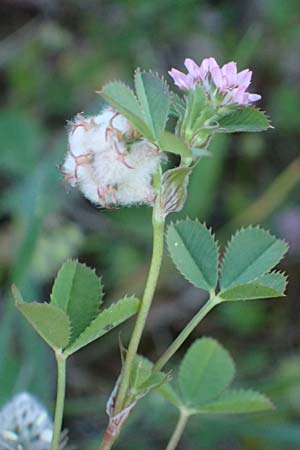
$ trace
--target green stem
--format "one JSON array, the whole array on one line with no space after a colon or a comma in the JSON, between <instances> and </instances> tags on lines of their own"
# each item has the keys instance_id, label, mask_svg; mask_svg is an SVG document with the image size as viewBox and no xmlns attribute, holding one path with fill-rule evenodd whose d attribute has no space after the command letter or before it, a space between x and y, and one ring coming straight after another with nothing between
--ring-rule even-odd
<instances>
[{"instance_id":1,"label":"green stem","mask_svg":"<svg viewBox=\"0 0 300 450\"><path fill-rule=\"evenodd\" d=\"M154 208L153 213L153 250L151 263L147 281L141 305L129 345L123 369L122 379L116 401L115 410L115 414L119 413L124 408L126 401L126 397L130 381L130 376L141 338L149 312L156 287L161 265L163 253L164 231L164 221L157 208Z\"/></svg>"},{"instance_id":2,"label":"green stem","mask_svg":"<svg viewBox=\"0 0 300 450\"><path fill-rule=\"evenodd\" d=\"M175 450L182 436L187 424L189 418L189 414L183 410L181 410L180 413L179 419L177 423L176 427L174 431L166 448L166 450Z\"/></svg>"},{"instance_id":3,"label":"green stem","mask_svg":"<svg viewBox=\"0 0 300 450\"><path fill-rule=\"evenodd\" d=\"M57 394L55 411L54 424L53 436L51 446L51 450L58 450L59 448L60 438L62 425L64 405L65 396L66 380L66 359L62 354L57 352L56 354L57 368Z\"/></svg>"},{"instance_id":4,"label":"green stem","mask_svg":"<svg viewBox=\"0 0 300 450\"><path fill-rule=\"evenodd\" d=\"M199 311L187 325L159 359L154 366L153 371L160 371L172 357L177 351L183 343L197 326L201 321L216 304L218 304L218 299L213 295L204 305Z\"/></svg>"}]
</instances>

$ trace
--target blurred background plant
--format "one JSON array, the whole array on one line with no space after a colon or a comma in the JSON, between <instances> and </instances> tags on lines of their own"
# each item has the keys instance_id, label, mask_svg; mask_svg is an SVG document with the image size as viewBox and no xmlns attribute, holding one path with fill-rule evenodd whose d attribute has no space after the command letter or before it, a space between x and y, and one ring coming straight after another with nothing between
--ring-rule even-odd
<instances>
[{"instance_id":1,"label":"blurred background plant","mask_svg":"<svg viewBox=\"0 0 300 450\"><path fill-rule=\"evenodd\" d=\"M0 184L2 192L0 200L0 315L0 401L2 405L16 393L25 390L32 392L51 409L54 396L55 367L52 357L36 335L14 310L10 297L10 284L16 282L26 297L47 299L56 271L67 257L77 257L103 275L108 297L113 299L127 291L140 294L145 279L150 255L151 211L145 207L104 211L91 206L77 191L65 188L59 168L66 150L65 122L79 111L95 114L102 107L101 98L94 93L109 79L131 80L134 67L151 68L164 75L171 66L179 68L186 56L199 62L205 57L214 55L220 63L236 59L240 70L249 66L254 72L254 91L264 95L260 106L271 116L275 129L263 134L247 134L215 140L213 156L204 160L197 168L190 183L188 201L181 215L204 220L216 230L218 238L223 241L239 226L259 222L290 243L291 249L281 268L289 273L288 299L222 307L210 315L194 334L185 347L196 337L209 334L221 340L234 356L240 368L238 382L258 388L270 396L277 408L275 412L239 418L216 417L191 421L181 445L181 449L240 450L295 450L300 448L300 321L299 317L300 271L300 161L299 157L300 103L300 12L298 0L251 0L245 3L237 0L152 0L84 0L2 0L0 4L0 82L2 93L0 115ZM70 431L70 443L86 450L98 449L99 431L106 423L103 405L119 371L118 331L110 334L70 360L65 425ZM149 357L158 357L203 301L198 292L177 274L166 255L154 308L150 317L142 349ZM158 395L152 395L137 407L116 450L153 450L166 442L176 419L176 413ZM122 327L122 340L126 342L131 322Z\"/></svg>"}]
</instances>

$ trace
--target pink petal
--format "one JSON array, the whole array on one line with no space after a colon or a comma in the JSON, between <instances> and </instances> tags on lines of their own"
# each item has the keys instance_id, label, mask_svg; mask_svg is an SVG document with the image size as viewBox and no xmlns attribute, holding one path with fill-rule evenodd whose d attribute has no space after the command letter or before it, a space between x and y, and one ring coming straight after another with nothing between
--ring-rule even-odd
<instances>
[{"instance_id":1,"label":"pink petal","mask_svg":"<svg viewBox=\"0 0 300 450\"><path fill-rule=\"evenodd\" d=\"M200 77L202 81L204 81L208 74L210 70L211 69L215 67L219 67L215 59L216 58L211 57L209 58L207 58L203 59L199 68L199 77Z\"/></svg>"},{"instance_id":2,"label":"pink petal","mask_svg":"<svg viewBox=\"0 0 300 450\"><path fill-rule=\"evenodd\" d=\"M221 90L224 88L224 84L223 75L221 69L218 67L214 67L210 69L210 72L214 83L216 87L220 90Z\"/></svg>"},{"instance_id":3,"label":"pink petal","mask_svg":"<svg viewBox=\"0 0 300 450\"><path fill-rule=\"evenodd\" d=\"M201 64L199 68L199 75L202 80L202 81L207 77L209 69L209 60L210 59L206 58L201 62Z\"/></svg>"},{"instance_id":4,"label":"pink petal","mask_svg":"<svg viewBox=\"0 0 300 450\"><path fill-rule=\"evenodd\" d=\"M209 68L209 58L206 58L202 60L200 67L203 71L208 72Z\"/></svg>"},{"instance_id":5,"label":"pink petal","mask_svg":"<svg viewBox=\"0 0 300 450\"><path fill-rule=\"evenodd\" d=\"M230 93L230 101L228 101L228 104L235 104L242 105L247 104L247 99L245 104L245 95L248 96L248 95L243 89L237 88L235 89L233 89Z\"/></svg>"},{"instance_id":6,"label":"pink petal","mask_svg":"<svg viewBox=\"0 0 300 450\"><path fill-rule=\"evenodd\" d=\"M248 94L248 99L250 103L255 102L261 99L262 98L261 95L257 94Z\"/></svg>"},{"instance_id":7,"label":"pink petal","mask_svg":"<svg viewBox=\"0 0 300 450\"><path fill-rule=\"evenodd\" d=\"M168 72L171 77L173 78L175 85L182 89L189 89L193 88L194 83L192 78L176 69L173 68L173 69Z\"/></svg>"},{"instance_id":8,"label":"pink petal","mask_svg":"<svg viewBox=\"0 0 300 450\"><path fill-rule=\"evenodd\" d=\"M244 106L245 106L249 105L250 101L249 103L249 93L245 92L241 103L240 104Z\"/></svg>"},{"instance_id":9,"label":"pink petal","mask_svg":"<svg viewBox=\"0 0 300 450\"><path fill-rule=\"evenodd\" d=\"M227 86L235 86L237 83L237 67L236 63L232 61L224 65L221 70L227 82Z\"/></svg>"},{"instance_id":10,"label":"pink petal","mask_svg":"<svg viewBox=\"0 0 300 450\"><path fill-rule=\"evenodd\" d=\"M239 87L243 87L246 90L250 84L252 76L252 71L248 70L250 69L245 69L237 74L237 83Z\"/></svg>"},{"instance_id":11,"label":"pink petal","mask_svg":"<svg viewBox=\"0 0 300 450\"><path fill-rule=\"evenodd\" d=\"M211 57L207 59L209 60L208 61L209 69L211 69L215 67L219 67L218 63L216 62L215 58Z\"/></svg>"},{"instance_id":12,"label":"pink petal","mask_svg":"<svg viewBox=\"0 0 300 450\"><path fill-rule=\"evenodd\" d=\"M185 58L184 64L188 71L190 75L191 75L195 78L198 78L200 75L200 68L192 59L188 58L186 60Z\"/></svg>"}]
</instances>

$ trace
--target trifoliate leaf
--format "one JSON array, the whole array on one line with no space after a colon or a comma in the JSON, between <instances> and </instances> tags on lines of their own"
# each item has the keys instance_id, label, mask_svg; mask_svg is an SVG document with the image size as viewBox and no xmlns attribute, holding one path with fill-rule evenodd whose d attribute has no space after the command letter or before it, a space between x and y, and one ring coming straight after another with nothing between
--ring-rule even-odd
<instances>
[{"instance_id":1,"label":"trifoliate leaf","mask_svg":"<svg viewBox=\"0 0 300 450\"><path fill-rule=\"evenodd\" d=\"M121 82L115 81L107 84L103 87L100 93L102 97L120 113L130 121L134 127L138 130L148 139L152 139L152 133L142 117L143 117L141 106L133 91L127 86Z\"/></svg>"},{"instance_id":2,"label":"trifoliate leaf","mask_svg":"<svg viewBox=\"0 0 300 450\"><path fill-rule=\"evenodd\" d=\"M199 223L197 220L193 221L188 219L174 223L169 226L167 234L167 241L170 254L176 266L186 279L196 286L209 291L216 288L218 273L218 248L213 236L206 226Z\"/></svg>"},{"instance_id":3,"label":"trifoliate leaf","mask_svg":"<svg viewBox=\"0 0 300 450\"><path fill-rule=\"evenodd\" d=\"M201 338L192 345L186 354L180 366L178 380L181 400L188 409L198 408L202 405L207 403L218 397L228 386L231 382L234 376L235 371L233 361L230 355L218 342L211 338Z\"/></svg>"},{"instance_id":4,"label":"trifoliate leaf","mask_svg":"<svg viewBox=\"0 0 300 450\"><path fill-rule=\"evenodd\" d=\"M132 316L137 313L140 303L138 299L134 297L126 297L120 300L98 314L98 315L76 339L66 348L65 352L66 356L71 354L102 336Z\"/></svg>"},{"instance_id":5,"label":"trifoliate leaf","mask_svg":"<svg viewBox=\"0 0 300 450\"><path fill-rule=\"evenodd\" d=\"M103 291L101 281L95 273L95 271L76 261L67 261L62 267L58 273L54 283L51 295L51 304L60 307L69 317L71 322L72 332L72 340L76 339L85 329L96 316L102 301Z\"/></svg>"},{"instance_id":6,"label":"trifoliate leaf","mask_svg":"<svg viewBox=\"0 0 300 450\"><path fill-rule=\"evenodd\" d=\"M217 117L216 120L219 126L217 129L218 132L225 132L229 133L238 132L258 132L266 130L270 127L270 122L268 118L265 113L253 107L244 107L242 108L238 108L231 112L225 115Z\"/></svg>"},{"instance_id":7,"label":"trifoliate leaf","mask_svg":"<svg viewBox=\"0 0 300 450\"><path fill-rule=\"evenodd\" d=\"M19 310L33 327L48 344L51 347L55 350L64 348L68 344L70 335L70 322L68 316L57 306L45 303L28 302L24 302L19 291L14 286L13 293L16 306Z\"/></svg>"},{"instance_id":8,"label":"trifoliate leaf","mask_svg":"<svg viewBox=\"0 0 300 450\"><path fill-rule=\"evenodd\" d=\"M143 117L148 127L151 131L152 137L153 140L157 140L161 133L164 129L167 121L170 107L170 93L167 84L157 75L151 72L143 72L138 68L135 74L135 87L137 96L141 106Z\"/></svg>"},{"instance_id":9,"label":"trifoliate leaf","mask_svg":"<svg viewBox=\"0 0 300 450\"><path fill-rule=\"evenodd\" d=\"M198 409L197 408L197 413L212 413L235 414L257 412L270 410L274 408L272 402L264 395L255 391L251 390L246 390L240 389L238 390L227 390L220 395L218 399L209 404L203 405Z\"/></svg>"},{"instance_id":10,"label":"trifoliate leaf","mask_svg":"<svg viewBox=\"0 0 300 450\"><path fill-rule=\"evenodd\" d=\"M279 272L274 272L258 278L254 281L250 283L235 286L224 290L219 293L218 296L225 301L251 300L256 299L261 299L281 297L284 296L286 285L286 279L285 275Z\"/></svg>"},{"instance_id":11,"label":"trifoliate leaf","mask_svg":"<svg viewBox=\"0 0 300 450\"><path fill-rule=\"evenodd\" d=\"M237 232L232 238L227 247L221 270L221 279L220 284L222 290L225 289L254 281L257 278L265 274L275 266L283 257L287 250L287 244L283 241L273 236L268 232L258 227L254 228L250 226Z\"/></svg>"}]
</instances>

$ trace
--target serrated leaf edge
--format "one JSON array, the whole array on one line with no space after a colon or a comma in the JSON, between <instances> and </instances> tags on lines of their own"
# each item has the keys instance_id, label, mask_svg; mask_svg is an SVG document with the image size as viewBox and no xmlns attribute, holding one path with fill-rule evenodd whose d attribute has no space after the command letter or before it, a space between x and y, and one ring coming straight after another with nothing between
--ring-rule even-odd
<instances>
[{"instance_id":1,"label":"serrated leaf edge","mask_svg":"<svg viewBox=\"0 0 300 450\"><path fill-rule=\"evenodd\" d=\"M71 262L72 263L79 264L90 270L96 276L99 281L99 300L98 313L100 310L101 306L103 302L103 299L105 295L104 286L102 282L102 276L98 276L95 268L92 268L85 263L80 261L76 258L68 258L62 265L58 271L57 271L51 291L50 296L50 300L49 304L52 304L52 297L53 289L55 282L56 278L58 277L60 273L63 269L65 265ZM59 308L59 305L55 305L58 306ZM95 316L96 317L97 313Z\"/></svg>"},{"instance_id":2,"label":"serrated leaf edge","mask_svg":"<svg viewBox=\"0 0 300 450\"><path fill-rule=\"evenodd\" d=\"M87 345L94 341L92 341L73 351L69 352L68 349L73 346L76 342L76 341L81 339L82 334L86 332L88 328L90 328L93 324L95 320L97 320L98 316L106 312L114 306L116 306L120 301L124 302L128 300L135 299L139 302L141 301L134 295L130 296L125 296L123 297L119 300L110 304L107 308L105 308L99 311L98 315L93 319L74 341L70 343L70 341L68 344L64 349L63 353L67 356L69 356L76 352ZM112 331L111 330L116 327L114 327L110 330L106 332ZM98 337L102 337L102 335Z\"/></svg>"},{"instance_id":3,"label":"serrated leaf edge","mask_svg":"<svg viewBox=\"0 0 300 450\"><path fill-rule=\"evenodd\" d=\"M221 277L224 264L229 248L235 238L244 232L250 230L261 230L263 231L271 237L281 241L284 242L285 246L285 251L282 256L276 264L276 265L280 263L287 253L289 249L289 245L287 241L285 239L279 238L278 238L272 234L267 229L263 228L258 225L254 226L250 225L246 227L242 227L233 234L227 242L222 256L220 256L219 269L219 279L221 283ZM251 283L255 280L266 274L271 273L272 270L274 266L271 269L265 272L251 281L249 283ZM248 283L244 283L244 284L248 284Z\"/></svg>"},{"instance_id":4,"label":"serrated leaf edge","mask_svg":"<svg viewBox=\"0 0 300 450\"><path fill-rule=\"evenodd\" d=\"M217 287L219 277L220 265L219 261L220 255L219 251L220 247L219 243L216 238L215 234L213 232L212 227L207 228L206 222L201 222L197 219L199 218L192 219L189 217L185 218L187 219L179 219L175 222L172 222L169 224L165 233L165 239L167 243L169 254L175 266L185 280L186 280L194 286L195 286L193 282L187 277L185 276L174 261L169 247L167 238L170 227L176 224L182 223L185 222L190 222L194 223L195 222L206 228L209 232L216 246L217 254L217 268L216 266L217 274L217 281L216 285Z\"/></svg>"},{"instance_id":5,"label":"serrated leaf edge","mask_svg":"<svg viewBox=\"0 0 300 450\"><path fill-rule=\"evenodd\" d=\"M263 286L270 287L261 283L256 283L261 277L272 274L278 274L282 275L285 281L285 286L284 290L282 294L282 297L286 296L285 293L287 288L288 282L288 276L286 273L286 272L279 270L272 270L267 272L262 275L257 277L251 281L250 281L246 283L242 283L219 291L217 295L221 294L221 293L231 289L236 288L243 285L244 286L253 284L257 284L261 286ZM274 289L275 291L277 290L275 289Z\"/></svg>"},{"instance_id":6,"label":"serrated leaf edge","mask_svg":"<svg viewBox=\"0 0 300 450\"><path fill-rule=\"evenodd\" d=\"M170 114L171 98L171 92L168 85L166 81L162 75L158 74L158 72L154 72L151 70L142 70L138 67L134 72L135 95L140 106L141 112L146 125L150 129L148 125L148 121L147 117L137 93L136 85L137 81L136 80L137 74L145 74L149 73L160 80L165 86L168 94L168 112L162 131L164 131ZM150 130L153 135L154 140L157 142L158 136L156 140L154 130Z\"/></svg>"},{"instance_id":7,"label":"serrated leaf edge","mask_svg":"<svg viewBox=\"0 0 300 450\"><path fill-rule=\"evenodd\" d=\"M268 127L262 130L257 130L254 132L260 132L265 131L269 129L273 129L274 128L272 125L271 118L267 112L255 106L239 106L239 109L251 109L259 112L264 114L264 116L266 119L268 123ZM218 122L217 121L219 128L215 131L220 132L226 132L225 130L220 127ZM223 117L225 117L237 111L235 110L233 110L223 115ZM228 131L228 133L232 133L234 131Z\"/></svg>"},{"instance_id":8,"label":"serrated leaf edge","mask_svg":"<svg viewBox=\"0 0 300 450\"><path fill-rule=\"evenodd\" d=\"M60 350L64 347L59 347L53 346L44 338L33 324L27 319L19 308L19 305L42 305L50 306L55 309L62 312L66 317L68 320L68 341L66 345L69 345L72 334L72 327L70 319L67 313L60 308L56 305L46 302L40 302L34 301L28 302L24 301L20 302L21 301L15 301L15 305L19 311L35 331L54 351L59 350Z\"/></svg>"},{"instance_id":9,"label":"serrated leaf edge","mask_svg":"<svg viewBox=\"0 0 300 450\"><path fill-rule=\"evenodd\" d=\"M70 332L68 344L69 345L71 344L73 335L73 328L70 317L69 316L66 311L65 311L58 305L54 305L52 302L52 295L53 289L56 279L66 264L72 262L76 264L79 264L94 273L98 280L99 288L99 299L98 308L96 312L94 313L90 322L91 323L97 317L101 310L101 306L103 305L103 300L105 296L104 287L103 283L102 282L102 277L97 275L96 270L97 269L89 267L86 263L82 262L81 262L76 258L68 258L63 264L58 271L55 277L54 283L53 283L50 295L50 300L49 304L56 306L60 309L68 316L70 327ZM78 336L73 340L75 341L79 336Z\"/></svg>"},{"instance_id":10,"label":"serrated leaf edge","mask_svg":"<svg viewBox=\"0 0 300 450\"><path fill-rule=\"evenodd\" d=\"M220 412L215 411L213 412L205 411L205 407L210 406L222 399L222 395L229 393L232 394L237 394L243 393L252 394L258 396L263 400L265 400L269 407L268 409L275 409L274 403L264 394L260 392L253 389L249 389L239 388L238 389L234 388L233 389L227 388L214 400L208 403L201 405L201 407L196 409L190 410L191 415L204 414L249 414L254 413L257 411L241 412L224 412L220 411ZM259 410L256 412L265 411L263 410Z\"/></svg>"},{"instance_id":11,"label":"serrated leaf edge","mask_svg":"<svg viewBox=\"0 0 300 450\"><path fill-rule=\"evenodd\" d=\"M113 84L117 84L121 85L129 91L135 98L138 104L140 105L140 103L133 89L121 80L116 79L108 82L103 85L100 91L96 91L96 93L102 96L103 94L104 96L107 94L103 93L103 91L106 87Z\"/></svg>"}]
</instances>

